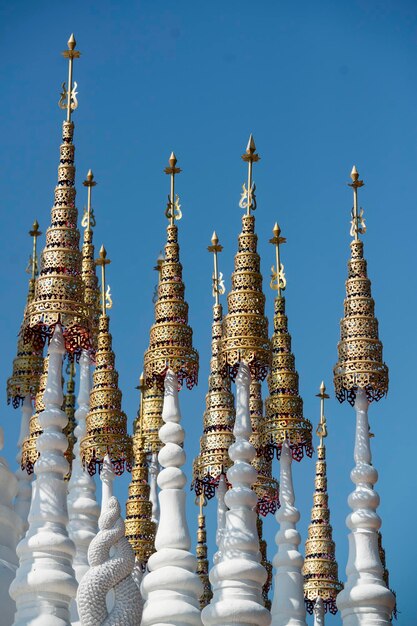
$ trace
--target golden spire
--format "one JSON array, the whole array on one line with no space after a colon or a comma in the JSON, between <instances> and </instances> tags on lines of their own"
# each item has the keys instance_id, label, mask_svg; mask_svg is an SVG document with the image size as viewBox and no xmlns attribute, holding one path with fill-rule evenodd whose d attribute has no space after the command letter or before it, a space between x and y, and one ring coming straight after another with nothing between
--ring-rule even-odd
<instances>
[{"instance_id":1,"label":"golden spire","mask_svg":"<svg viewBox=\"0 0 417 626\"><path fill-rule=\"evenodd\" d=\"M145 438L143 432L143 406L144 392L146 388L145 380L142 373L140 377L139 388L141 392L139 415L135 427L135 431L133 439L134 463L131 480L128 491L128 499L126 505L125 533L140 564L144 568L150 555L155 551L156 524L152 520L152 505L149 498L150 492L150 487L148 483L148 465L145 447Z\"/></svg>"},{"instance_id":2,"label":"golden spire","mask_svg":"<svg viewBox=\"0 0 417 626\"><path fill-rule=\"evenodd\" d=\"M277 296L281 298L281 291L285 290L286 286L286 280L284 271L284 267L280 260L280 245L286 243L286 238L280 236L281 230L276 222L273 229L273 238L269 239L270 243L275 245L276 257L276 267L272 266L271 271L271 280L270 287L275 290L277 290Z\"/></svg>"},{"instance_id":3,"label":"golden spire","mask_svg":"<svg viewBox=\"0 0 417 626\"><path fill-rule=\"evenodd\" d=\"M268 377L269 396L265 401L266 415L260 434L260 442L262 451L268 458L272 458L275 450L278 458L284 441L288 440L294 459L300 461L305 453L311 457L313 450L311 440L311 423L303 417L303 401L299 394L299 380L295 365L295 358L291 350L291 337L288 331L288 321L285 311L285 297L280 293L286 285L279 253L279 244L285 242L284 238L280 237L280 230L276 223L273 230L274 237L270 241L278 250L276 271L270 286L277 290L274 306L274 331L271 339L272 347L272 365L271 372Z\"/></svg>"},{"instance_id":4,"label":"golden spire","mask_svg":"<svg viewBox=\"0 0 417 626\"><path fill-rule=\"evenodd\" d=\"M343 587L338 578L338 567L335 556L335 546L332 536L332 528L330 524L330 512L328 504L326 460L326 450L323 440L327 435L327 429L324 411L324 400L330 397L325 393L326 389L322 381L320 391L317 395L320 399L320 421L316 432L320 442L317 449L318 455L316 463L315 488L313 499L313 506L311 514L311 522L308 529L308 536L305 546L305 558L303 570L304 580L304 591L307 611L312 614L316 600L319 596L324 603L325 611L329 610L333 614L337 613L336 597Z\"/></svg>"},{"instance_id":5,"label":"golden spire","mask_svg":"<svg viewBox=\"0 0 417 626\"><path fill-rule=\"evenodd\" d=\"M48 371L49 356L47 354L42 360L42 371L39 377L39 383L37 392L35 397L34 408L34 412L29 421L29 435L24 441L22 445L22 453L21 468L26 471L30 476L34 471L34 464L38 458L37 443L38 436L43 432L40 426L38 418L39 415L45 408L43 400L43 396L45 391Z\"/></svg>"},{"instance_id":6,"label":"golden spire","mask_svg":"<svg viewBox=\"0 0 417 626\"><path fill-rule=\"evenodd\" d=\"M212 281L212 293L214 298L212 330L212 350L208 383L208 391L206 395L206 407L203 417L203 434L200 439L200 451L193 464L193 487L198 497L201 493L208 499L212 498L219 483L221 475L226 473L231 464L228 452L230 446L234 441L233 429L235 417L234 399L231 389L230 379L223 378L218 361L219 342L221 338L222 328L223 310L218 297L224 293L223 277L218 268L218 255L223 249L219 242L216 232L214 232L208 250L213 256L214 269Z\"/></svg>"},{"instance_id":7,"label":"golden spire","mask_svg":"<svg viewBox=\"0 0 417 626\"><path fill-rule=\"evenodd\" d=\"M169 160L169 166L164 171L171 176L171 189L166 214L169 221L167 228L167 242L165 246L165 259L161 267L161 276L158 288L158 296L155 306L155 322L151 329L149 347L144 356L144 374L147 385L150 387L155 383L162 388L167 369L172 369L177 376L180 384L186 381L187 387L192 388L198 381L198 354L192 345L192 330L188 323L188 305L184 299L184 284L182 278L182 266L179 258L178 229L175 223L182 217L178 194L175 196L175 175L180 173L180 168L176 167L177 160L173 152Z\"/></svg>"},{"instance_id":8,"label":"golden spire","mask_svg":"<svg viewBox=\"0 0 417 626\"><path fill-rule=\"evenodd\" d=\"M114 471L116 475L122 474L125 467L130 472L132 461L132 439L127 433L127 418L121 407L122 394L118 386L118 373L115 367L115 355L112 348L112 337L109 331L109 320L106 310L111 307L110 291L106 286L105 266L110 263L104 246L102 246L96 264L102 268L102 281L101 288L102 312L99 319L99 326L97 338L96 365L93 375L93 384L90 394L90 410L86 418L86 434L80 444L80 452L83 465L87 467L88 471L92 476L96 471L96 466L101 470L104 457L108 454L112 462Z\"/></svg>"},{"instance_id":9,"label":"golden spire","mask_svg":"<svg viewBox=\"0 0 417 626\"><path fill-rule=\"evenodd\" d=\"M42 353L42 349L35 350L32 346L25 344L23 337L19 335L17 347L17 354L13 362L13 369L12 374L7 381L7 397L8 403L12 402L13 407L16 408L22 403L26 395L30 395L34 399L39 385L39 378L41 374L43 364ZM33 239L32 255L29 262L29 266L30 275L26 308L30 304L34 297L35 283L38 272L37 245L37 239L42 233L40 232L38 222L35 220L29 234Z\"/></svg>"},{"instance_id":10,"label":"golden spire","mask_svg":"<svg viewBox=\"0 0 417 626\"><path fill-rule=\"evenodd\" d=\"M205 517L203 512L203 508L206 504L206 500L203 493L196 500L199 506L196 553L197 559L197 567L196 572L200 578L203 588L203 592L200 598L200 608L202 609L208 605L213 595L211 585L209 579L209 568L206 531Z\"/></svg>"},{"instance_id":11,"label":"golden spire","mask_svg":"<svg viewBox=\"0 0 417 626\"><path fill-rule=\"evenodd\" d=\"M77 226L78 213L75 204L75 176L73 134L74 126L71 120L71 113L76 107L76 84L72 82L73 60L80 55L75 49L76 42L72 34L68 43L68 48L63 55L69 59L69 73L68 90L64 86L59 105L67 111L67 119L63 123L63 136L60 148L60 160L58 170L58 181L55 191L54 205L51 211L51 222L46 234L46 243L41 256L41 271L36 281L34 298L27 308L23 325L23 337L26 342L31 342L35 349L40 349L51 336L57 323L62 324L66 350L70 355L79 354L84 349L90 349L89 325L84 304L84 288L81 276L81 253L79 249L79 232Z\"/></svg>"},{"instance_id":12,"label":"golden spire","mask_svg":"<svg viewBox=\"0 0 417 626\"><path fill-rule=\"evenodd\" d=\"M93 349L96 349L98 322L100 314L100 292L94 259L93 228L96 224L94 213L91 202L92 194L92 188L97 185L91 168L82 184L87 188L88 195L87 198L87 207L84 211L84 215L81 223L84 229L82 252L82 267L81 274L84 285L85 301L86 306L91 328L91 337Z\"/></svg>"},{"instance_id":13,"label":"golden spire","mask_svg":"<svg viewBox=\"0 0 417 626\"><path fill-rule=\"evenodd\" d=\"M346 297L344 303L344 317L340 322L341 338L338 345L338 361L334 369L334 381L336 396L341 403L347 399L350 404L354 405L357 389L364 389L370 402L380 400L388 392L388 368L384 362L382 353L383 347L378 335L378 323L374 313L374 301L371 294L371 283L367 275L367 263L363 255L363 243L359 238L359 234L365 232L363 209L358 207L357 190L364 184L354 166L351 174L354 197L354 203L350 233L353 238L350 244L351 254L348 264L348 278L346 282Z\"/></svg>"},{"instance_id":14,"label":"golden spire","mask_svg":"<svg viewBox=\"0 0 417 626\"><path fill-rule=\"evenodd\" d=\"M247 364L251 372L252 379L263 380L267 375L270 365L271 356L268 335L268 321L264 314L265 304L265 297L262 290L262 276L260 272L260 258L257 252L257 236L255 232L255 217L250 213L256 209L255 186L252 180L252 164L259 160L254 141L251 134L246 152L242 158L248 162L248 186L243 185L243 190L240 202L240 207L246 209L246 213L242 217L242 231L238 238L238 251L235 257L234 271L232 275L232 288L228 295L228 313L224 318L219 358L221 370L234 381L241 361Z\"/></svg>"},{"instance_id":15,"label":"golden spire","mask_svg":"<svg viewBox=\"0 0 417 626\"><path fill-rule=\"evenodd\" d=\"M68 425L63 429L63 433L67 436L68 442L68 447L65 456L69 464L69 473L64 477L67 481L71 476L72 462L74 458L73 450L76 440L74 432L76 426L75 413L75 363L72 361L67 364L66 372L68 376L66 393L64 399L64 409L68 419Z\"/></svg>"}]
</instances>

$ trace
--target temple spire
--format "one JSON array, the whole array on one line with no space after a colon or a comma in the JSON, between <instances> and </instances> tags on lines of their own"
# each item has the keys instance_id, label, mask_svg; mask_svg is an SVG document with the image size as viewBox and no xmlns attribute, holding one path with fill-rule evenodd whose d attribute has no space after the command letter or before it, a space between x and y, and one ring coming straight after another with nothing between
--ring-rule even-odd
<instances>
[{"instance_id":1,"label":"temple spire","mask_svg":"<svg viewBox=\"0 0 417 626\"><path fill-rule=\"evenodd\" d=\"M166 216L169 220L170 226L174 226L176 220L180 220L182 216L179 201L179 196L175 194L175 176L181 173L181 168L176 167L177 159L173 151L169 159L169 165L164 170L165 174L170 175L170 194L168 197L168 202L166 212Z\"/></svg>"},{"instance_id":2,"label":"temple spire","mask_svg":"<svg viewBox=\"0 0 417 626\"><path fill-rule=\"evenodd\" d=\"M255 196L256 186L253 182L253 163L254 163L260 160L260 156L256 152L256 146L252 133L249 138L246 150L241 158L248 163L248 170L247 187L243 183L242 190L242 194L239 207L247 209L247 216L251 215L251 211L255 210L257 205Z\"/></svg>"},{"instance_id":3,"label":"temple spire","mask_svg":"<svg viewBox=\"0 0 417 626\"><path fill-rule=\"evenodd\" d=\"M63 57L68 59L68 84L63 83L62 88L63 89L59 103L60 108L66 110L67 114L66 119L67 122L71 122L71 117L72 111L76 109L78 105L78 102L76 96L77 83L73 81L73 60L80 57L80 51L75 50L76 42L74 35L72 33L67 43L68 49L62 52Z\"/></svg>"},{"instance_id":4,"label":"temple spire","mask_svg":"<svg viewBox=\"0 0 417 626\"><path fill-rule=\"evenodd\" d=\"M101 312L100 305L100 292L96 270L96 266L94 258L93 229L96 225L96 221L92 204L92 189L97 185L91 168L82 184L87 188L87 206L84 210L84 214L81 223L84 229L82 252L82 265L81 274L84 285L84 296L87 312L91 327L91 338L93 351L96 350L99 317Z\"/></svg>"},{"instance_id":5,"label":"temple spire","mask_svg":"<svg viewBox=\"0 0 417 626\"><path fill-rule=\"evenodd\" d=\"M326 448L323 440L327 437L327 425L324 410L325 399L329 398L323 381L318 395L320 399L320 418L316 433L319 439L318 458L316 462L315 489L313 497L313 507L311 513L311 522L308 529L308 538L305 545L305 558L303 571L304 579L304 591L307 611L312 614L317 601L320 597L322 601L316 610L322 609L324 618L324 613L328 611L333 614L337 612L336 597L342 588L338 578L338 567L335 556L335 546L332 536L332 527L330 523L330 510L328 504L326 459Z\"/></svg>"}]
</instances>

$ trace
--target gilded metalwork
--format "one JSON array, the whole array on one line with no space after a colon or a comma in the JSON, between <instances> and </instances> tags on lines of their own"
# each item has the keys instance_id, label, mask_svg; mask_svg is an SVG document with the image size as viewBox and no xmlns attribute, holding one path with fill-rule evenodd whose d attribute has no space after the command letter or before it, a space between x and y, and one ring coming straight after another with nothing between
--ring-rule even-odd
<instances>
[{"instance_id":1,"label":"gilded metalwork","mask_svg":"<svg viewBox=\"0 0 417 626\"><path fill-rule=\"evenodd\" d=\"M151 328L149 347L144 356L144 374L147 385L151 388L155 383L162 389L165 376L168 369L173 370L177 376L180 385L186 382L187 387L191 389L198 381L198 354L192 344L192 330L188 323L188 305L184 299L185 288L182 279L182 267L179 257L178 229L175 223L175 210L169 215L169 224L167 228L167 242L165 246L165 258L161 266L160 279L158 287L158 297L155 304L155 322ZM171 176L171 190L170 201L173 208L175 203L175 190L174 185L175 177L181 170L176 165L177 161L175 156L172 152L166 172Z\"/></svg>"},{"instance_id":2,"label":"gilded metalwork","mask_svg":"<svg viewBox=\"0 0 417 626\"><path fill-rule=\"evenodd\" d=\"M304 591L307 611L312 614L316 600L319 596L323 601L325 610L333 614L337 613L336 597L343 587L338 577L338 567L335 555L335 544L332 537L332 527L330 523L330 512L328 504L326 460L326 449L323 441L327 434L327 428L324 410L324 400L329 397L326 393L325 383L321 383L319 396L320 400L320 419L317 432L320 441L317 449L318 457L316 462L315 489L313 496L313 506L311 514L311 522L308 529L308 536L305 546L305 558L303 570L304 580Z\"/></svg>"},{"instance_id":3,"label":"gilded metalwork","mask_svg":"<svg viewBox=\"0 0 417 626\"><path fill-rule=\"evenodd\" d=\"M64 454L69 464L69 471L64 480L69 480L71 476L73 458L75 458L73 452L76 439L74 432L76 426L75 413L75 366L74 362L68 362L66 369L67 379L66 392L64 398L64 410L68 418L68 423L62 432L67 436L68 442L68 448Z\"/></svg>"},{"instance_id":4,"label":"gilded metalwork","mask_svg":"<svg viewBox=\"0 0 417 626\"><path fill-rule=\"evenodd\" d=\"M54 204L51 213L51 222L46 234L46 244L41 256L40 273L36 281L34 298L27 308L22 330L24 341L32 344L35 350L41 349L50 338L57 323L62 325L66 349L70 356L79 356L83 349L90 350L90 334L88 316L84 301L84 287L81 275L81 253L79 249L79 232L77 226L78 213L75 204L75 173L73 136L74 126L71 120L72 61L80 55L75 49L75 40L72 35L68 43L68 49L63 55L69 59L69 72L67 112L67 120L63 122L63 137L60 149L60 158Z\"/></svg>"},{"instance_id":5,"label":"gilded metalwork","mask_svg":"<svg viewBox=\"0 0 417 626\"><path fill-rule=\"evenodd\" d=\"M363 255L363 243L359 238L359 233L364 232L359 226L354 227L354 239L350 242L351 254L348 263L348 277L346 283L346 297L344 303L344 316L340 323L341 333L341 338L338 344L338 361L333 371L336 396L341 403L345 400L354 405L357 389L364 389L370 402L379 400L387 394L389 380L387 367L383 360L383 347L378 335L378 323L374 311L374 301L371 294L371 283L367 275L367 263ZM354 188L354 223L358 224L360 217L357 201L357 188L364 185L354 167L351 175L353 182L350 186Z\"/></svg>"},{"instance_id":6,"label":"gilded metalwork","mask_svg":"<svg viewBox=\"0 0 417 626\"><path fill-rule=\"evenodd\" d=\"M34 409L34 413L29 421L29 436L23 441L22 448L21 468L26 471L30 476L34 471L34 464L38 458L38 454L36 445L38 437L42 432L38 418L39 415L44 409L43 395L45 391L47 378L49 357L47 356L42 359L42 372L39 378L38 390L35 397Z\"/></svg>"},{"instance_id":7,"label":"gilded metalwork","mask_svg":"<svg viewBox=\"0 0 417 626\"><path fill-rule=\"evenodd\" d=\"M102 283L101 288L103 313L100 315L95 359L96 365L93 375L93 384L90 394L90 410L86 418L86 434L80 443L80 452L83 465L91 475L95 474L97 467L101 472L104 456L109 455L116 475L122 474L125 468L131 471L133 454L131 437L127 433L127 418L121 407L122 394L118 386L118 373L115 367L115 355L112 349L112 339L109 329L109 319L106 313L105 288L106 281L105 267L110 263L106 251L102 245L99 258L96 262L102 269Z\"/></svg>"},{"instance_id":8,"label":"gilded metalwork","mask_svg":"<svg viewBox=\"0 0 417 626\"><path fill-rule=\"evenodd\" d=\"M12 374L7 381L7 401L12 403L14 408L18 408L23 402L24 398L28 395L34 399L39 385L39 378L42 372L43 359L42 356L42 349L35 350L30 344L24 342L23 336L19 335L17 347L17 354L13 362L13 367ZM37 239L41 234L38 223L36 219L29 233L33 240L32 254L30 258L30 275L26 307L32 302L34 295L36 278L38 273L37 244Z\"/></svg>"},{"instance_id":9,"label":"gilded metalwork","mask_svg":"<svg viewBox=\"0 0 417 626\"><path fill-rule=\"evenodd\" d=\"M275 299L274 310L274 331L271 339L272 349L272 365L271 372L268 377L269 397L265 400L266 416L260 436L260 447L267 458L272 458L275 452L279 459L282 445L287 439L291 449L293 458L298 461L302 459L305 453L311 457L313 452L312 443L312 425L303 415L303 401L299 394L299 380L295 365L295 358L291 350L291 336L288 331L288 321L285 311L285 299L281 294L281 286ZM278 248L281 242L274 226L274 238L270 241ZM278 254L277 266L280 266L280 259Z\"/></svg>"},{"instance_id":10,"label":"gilded metalwork","mask_svg":"<svg viewBox=\"0 0 417 626\"><path fill-rule=\"evenodd\" d=\"M269 560L267 554L267 543L263 537L263 524L262 520L258 514L257 523L257 527L259 542L259 549L261 556L261 564L265 569L267 573L267 578L263 586L262 590L262 594L264 605L268 610L271 610L271 601L269 597L269 593L272 585L273 577L273 568L272 564Z\"/></svg>"},{"instance_id":11,"label":"gilded metalwork","mask_svg":"<svg viewBox=\"0 0 417 626\"><path fill-rule=\"evenodd\" d=\"M265 297L262 290L262 276L260 272L260 258L257 252L257 236L255 232L255 218L250 212L253 207L249 201L246 214L242 218L242 231L238 238L238 251L235 257L232 279L232 288L228 295L228 314L224 317L222 327L222 337L220 341L219 360L222 373L234 380L237 374L240 362L244 361L249 367L252 379L259 380L264 380L270 367L271 357L270 344L268 338L268 321L264 314L265 304ZM260 159L251 135L246 153L242 158L248 162L248 189L252 189L252 164Z\"/></svg>"},{"instance_id":12,"label":"gilded metalwork","mask_svg":"<svg viewBox=\"0 0 417 626\"><path fill-rule=\"evenodd\" d=\"M219 347L222 331L223 310L219 300L220 292L217 288L212 290L215 301L213 308L212 337L212 347L208 385L208 391L206 395L206 407L203 417L203 434L200 440L200 451L193 464L193 480L192 487L198 496L202 494L208 499L212 498L219 483L221 475L226 473L231 464L228 452L230 446L234 441L233 431L235 416L234 398L231 389L230 379L222 376L219 364ZM213 277L213 285L219 286L218 254L223 250L214 231L208 251L213 253L214 272Z\"/></svg>"},{"instance_id":13,"label":"gilded metalwork","mask_svg":"<svg viewBox=\"0 0 417 626\"><path fill-rule=\"evenodd\" d=\"M280 245L286 243L286 238L280 236L281 230L277 223L275 223L273 230L274 237L269 240L270 243L275 245L276 255L276 266L271 266L271 279L270 286L272 290L277 290L279 296L281 295L281 291L285 290L286 286L286 279L285 275L284 266L280 260Z\"/></svg>"},{"instance_id":14,"label":"gilded metalwork","mask_svg":"<svg viewBox=\"0 0 417 626\"><path fill-rule=\"evenodd\" d=\"M203 588L203 592L200 598L200 608L202 609L208 605L213 595L212 588L209 579L209 567L206 530L205 517L203 512L203 508L206 504L206 499L202 493L198 498L196 502L199 506L196 553L197 561L197 567L196 572L200 578Z\"/></svg>"},{"instance_id":15,"label":"gilded metalwork","mask_svg":"<svg viewBox=\"0 0 417 626\"><path fill-rule=\"evenodd\" d=\"M95 351L97 342L98 322L101 310L100 307L100 291L96 272L95 255L95 250L93 242L93 228L96 224L92 203L92 189L97 185L91 168L82 184L87 188L87 206L81 223L84 229L83 238L81 275L84 286L84 298L91 329L91 339L93 352Z\"/></svg>"}]
</instances>

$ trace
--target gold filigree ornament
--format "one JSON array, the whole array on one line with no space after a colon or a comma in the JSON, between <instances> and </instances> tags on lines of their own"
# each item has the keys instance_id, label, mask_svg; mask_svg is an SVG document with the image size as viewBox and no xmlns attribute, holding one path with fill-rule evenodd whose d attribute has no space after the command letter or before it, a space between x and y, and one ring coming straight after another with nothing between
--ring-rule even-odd
<instances>
[{"instance_id":1,"label":"gold filigree ornament","mask_svg":"<svg viewBox=\"0 0 417 626\"><path fill-rule=\"evenodd\" d=\"M75 413L75 366L74 362L69 362L66 367L67 381L67 386L64 398L64 410L68 418L68 423L62 432L67 436L68 442L68 448L64 454L69 464L69 471L65 477L65 480L69 480L71 476L73 459L75 458L73 452L76 439L74 432L76 426Z\"/></svg>"},{"instance_id":2,"label":"gold filigree ornament","mask_svg":"<svg viewBox=\"0 0 417 626\"><path fill-rule=\"evenodd\" d=\"M269 397L265 400L266 416L260 436L260 447L264 455L268 458L272 458L275 452L279 459L282 445L286 439L291 449L293 458L298 461L302 459L305 452L310 458L313 452L312 443L312 425L303 415L303 401L299 394L299 383L298 374L295 367L295 358L291 350L291 337L288 331L288 321L285 311L285 298L280 294L283 288L281 284L277 283L277 294L274 305L274 331L271 339L272 349L272 365L271 372L268 377ZM276 224L273 229L274 237L269 241L276 246L277 267L280 267L279 245L285 242L280 236L280 229Z\"/></svg>"},{"instance_id":3,"label":"gold filigree ornament","mask_svg":"<svg viewBox=\"0 0 417 626\"><path fill-rule=\"evenodd\" d=\"M206 506L207 502L203 494L202 494L196 498L196 503L199 507L196 554L197 560L197 565L196 572L200 578L202 584L203 592L200 598L200 609L202 609L208 605L213 595L212 589L209 578L209 567L206 529L205 516L203 511L203 507Z\"/></svg>"},{"instance_id":4,"label":"gold filigree ornament","mask_svg":"<svg viewBox=\"0 0 417 626\"><path fill-rule=\"evenodd\" d=\"M221 339L223 312L219 297L221 293L219 286L218 254L224 249L219 243L216 232L214 231L208 251L213 253L214 268L213 281L213 296L215 300L213 307L212 338L212 349L205 411L203 417L203 434L200 439L200 451L193 464L193 478L192 487L195 491L197 496L203 494L205 498L211 499L215 494L221 475L225 474L231 463L228 452L230 446L234 441L233 431L235 416L234 398L231 389L230 378L224 378L220 370L218 358L219 343Z\"/></svg>"},{"instance_id":5,"label":"gold filigree ornament","mask_svg":"<svg viewBox=\"0 0 417 626\"><path fill-rule=\"evenodd\" d=\"M74 125L70 118L73 107L73 97L72 70L73 60L79 56L79 52L75 50L76 41L72 35L68 43L68 49L63 54L69 61L69 74L67 100L67 119L63 123L63 137L60 149L60 158L58 170L58 181L55 191L55 199L51 214L51 222L46 234L46 244L41 256L40 272L36 281L34 298L27 308L22 329L24 341L32 344L35 350L40 350L51 337L56 324L62 325L66 350L71 357L80 355L82 350L90 350L90 333L88 316L84 301L84 287L81 275L81 253L79 249L79 232L77 226L78 213L75 204L75 174L73 137Z\"/></svg>"},{"instance_id":6,"label":"gold filigree ornament","mask_svg":"<svg viewBox=\"0 0 417 626\"><path fill-rule=\"evenodd\" d=\"M265 304L265 297L262 290L262 276L260 272L260 258L257 252L257 236L255 232L255 219L251 212L254 208L253 198L250 194L246 208L246 213L242 218L242 231L238 238L238 251L235 257L232 279L232 287L228 295L228 312L223 320L219 354L220 368L224 376L235 380L240 362L245 362L249 367L252 379L259 380L265 379L270 367L271 357L270 344L268 338L268 321L264 314ZM259 160L254 141L251 134L246 151L242 158L248 165L248 181L246 189L252 189L252 169L253 163Z\"/></svg>"},{"instance_id":7,"label":"gold filigree ornament","mask_svg":"<svg viewBox=\"0 0 417 626\"><path fill-rule=\"evenodd\" d=\"M12 373L7 382L7 401L12 403L14 408L18 408L24 400L27 395L34 399L39 386L39 380L43 366L42 349L35 350L30 344L25 343L22 334L18 336L17 353L13 363L13 368ZM37 239L41 234L38 223L36 219L29 233L33 240L33 246L29 270L30 275L26 307L30 304L34 295L35 283L38 272L37 249Z\"/></svg>"},{"instance_id":8,"label":"gold filigree ornament","mask_svg":"<svg viewBox=\"0 0 417 626\"><path fill-rule=\"evenodd\" d=\"M308 530L308 536L305 546L305 557L303 569L304 581L304 592L307 611L312 615L317 597L322 599L325 611L333 614L337 614L336 597L343 587L338 577L338 566L335 555L335 544L332 537L332 527L330 523L330 512L328 504L326 460L326 450L323 440L327 435L327 429L324 411L324 400L330 397L325 393L326 389L323 382L321 383L319 396L321 405L319 425L317 431L320 442L317 449L318 457L316 462L315 489L313 496L313 507L311 513L311 520Z\"/></svg>"},{"instance_id":9,"label":"gold filigree ornament","mask_svg":"<svg viewBox=\"0 0 417 626\"><path fill-rule=\"evenodd\" d=\"M127 418L121 407L122 394L118 386L118 373L115 367L115 355L112 349L112 339L109 329L109 320L106 311L105 284L106 286L105 267L110 263L106 251L102 245L100 255L96 262L102 269L102 283L101 287L102 301L102 311L99 321L99 326L97 339L96 366L93 375L93 384L90 394L90 410L86 418L86 434L80 443L80 452L83 465L92 476L96 472L97 466L101 472L104 456L109 455L116 475L122 474L125 468L131 471L133 454L131 437L127 433Z\"/></svg>"},{"instance_id":10,"label":"gold filigree ornament","mask_svg":"<svg viewBox=\"0 0 417 626\"><path fill-rule=\"evenodd\" d=\"M144 356L144 376L147 384L150 388L156 383L162 390L166 373L169 368L177 375L179 384L185 383L190 390L198 381L198 354L192 344L192 330L188 323L188 305L184 298L185 287L182 278L182 267L179 257L178 229L175 223L176 216L174 209L169 216L169 223L167 227L167 241L165 247L165 257L161 267L160 279L158 287L158 297L155 304L155 322L151 328L149 347ZM180 168L176 167L177 160L173 152L169 160L169 166L163 171L171 177L171 191L170 198L171 206L175 205L175 175L181 172Z\"/></svg>"},{"instance_id":11,"label":"gold filigree ornament","mask_svg":"<svg viewBox=\"0 0 417 626\"><path fill-rule=\"evenodd\" d=\"M26 471L30 476L34 471L34 465L38 457L37 447L36 446L38 437L43 432L40 426L38 418L39 415L44 409L43 395L45 391L47 378L49 357L47 356L42 359L42 372L39 378L38 390L36 394L34 405L34 412L29 421L29 436L23 441L22 448L21 468Z\"/></svg>"},{"instance_id":12,"label":"gold filigree ornament","mask_svg":"<svg viewBox=\"0 0 417 626\"><path fill-rule=\"evenodd\" d=\"M371 294L371 282L367 275L367 263L363 255L363 243L359 238L359 234L365 231L360 225L361 214L358 210L357 191L363 184L355 167L351 171L352 182L350 185L354 190L353 231L354 239L350 242L351 254L348 264L348 277L346 283L346 297L344 303L344 316L340 323L341 333L341 338L338 344L338 361L333 370L336 396L341 403L345 400L354 405L357 389L364 389L369 402L378 401L387 394L389 381L387 365L383 361L383 347L378 335L378 323L374 311L374 301Z\"/></svg>"}]
</instances>

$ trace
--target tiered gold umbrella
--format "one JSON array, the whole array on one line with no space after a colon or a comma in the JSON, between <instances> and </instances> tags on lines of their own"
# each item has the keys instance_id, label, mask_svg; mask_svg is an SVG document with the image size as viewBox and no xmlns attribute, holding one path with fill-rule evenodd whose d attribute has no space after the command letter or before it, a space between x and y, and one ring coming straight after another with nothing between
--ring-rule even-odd
<instances>
[{"instance_id":1,"label":"tiered gold umbrella","mask_svg":"<svg viewBox=\"0 0 417 626\"><path fill-rule=\"evenodd\" d=\"M325 386L322 382L318 396L321 403L320 420L317 432L320 441L317 451L318 457L316 462L315 489L313 496L313 507L311 513L311 520L308 530L308 537L305 544L305 558L303 570L304 580L304 591L307 611L312 615L316 599L321 598L323 602L325 612L329 611L333 614L337 613L336 598L343 586L338 577L338 566L335 555L335 544L332 537L332 527L330 523L330 511L328 503L326 457L326 448L323 440L327 435L327 426L324 411L324 400L329 397L325 392Z\"/></svg>"},{"instance_id":2,"label":"tiered gold umbrella","mask_svg":"<svg viewBox=\"0 0 417 626\"><path fill-rule=\"evenodd\" d=\"M281 295L286 286L284 268L280 260L280 244L285 243L286 239L281 236L280 229L276 223L273 230L274 237L269 241L276 246L276 269L273 268L271 287L277 291L274 314L274 332L271 340L272 344L272 368L268 378L269 396L265 401L266 415L260 435L260 442L263 452L267 458L272 458L276 452L278 459L282 445L287 439L291 449L293 458L298 461L302 459L305 453L310 457L313 451L311 439L311 423L303 417L303 401L299 394L298 379L298 374L295 367L295 358L291 350L291 337L288 331L287 317L285 313L285 298Z\"/></svg>"},{"instance_id":3,"label":"tiered gold umbrella","mask_svg":"<svg viewBox=\"0 0 417 626\"><path fill-rule=\"evenodd\" d=\"M344 318L340 321L341 337L338 346L338 361L334 369L334 381L336 396L340 402L347 400L353 406L357 390L364 389L369 402L377 401L387 394L388 388L388 368L384 362L382 353L383 347L378 335L378 323L374 311L374 301L371 294L371 283L367 275L367 263L363 255L363 243L359 238L359 234L366 232L363 210L358 208L357 191L364 184L354 166L351 173L352 184L350 184L354 192L354 206L352 210L351 233L353 239L350 244L351 254L348 264L348 278L346 282L346 297L344 303Z\"/></svg>"},{"instance_id":4,"label":"tiered gold umbrella","mask_svg":"<svg viewBox=\"0 0 417 626\"><path fill-rule=\"evenodd\" d=\"M115 368L115 355L112 349L112 339L109 329L109 320L106 310L111 307L111 297L108 289L106 293L105 270L106 265L110 263L103 245L96 263L102 268L102 283L101 287L102 303L102 312L99 319L99 326L97 338L96 365L93 375L93 384L90 394L90 410L86 417L86 434L80 444L80 451L82 462L90 474L95 474L97 465L100 472L105 455L109 455L116 475L121 475L126 467L130 471L132 464L132 443L131 438L127 433L127 418L121 407L122 394L118 386L118 374Z\"/></svg>"},{"instance_id":5,"label":"tiered gold umbrella","mask_svg":"<svg viewBox=\"0 0 417 626\"><path fill-rule=\"evenodd\" d=\"M77 226L78 213L75 204L75 176L73 135L74 125L71 119L71 113L77 107L76 86L72 78L73 60L81 54L75 50L76 43L72 34L68 42L68 48L63 54L69 61L69 71L68 88L63 87L59 106L67 111L66 119L63 123L63 131L58 170L58 181L55 191L55 199L51 214L51 222L46 234L46 243L41 256L40 272L36 281L34 297L27 308L22 330L24 340L31 343L35 349L41 349L46 340L50 338L57 323L62 324L66 350L71 356L80 354L82 349L90 349L89 323L84 301L84 287L81 275L81 253L79 249L79 232Z\"/></svg>"}]
</instances>

